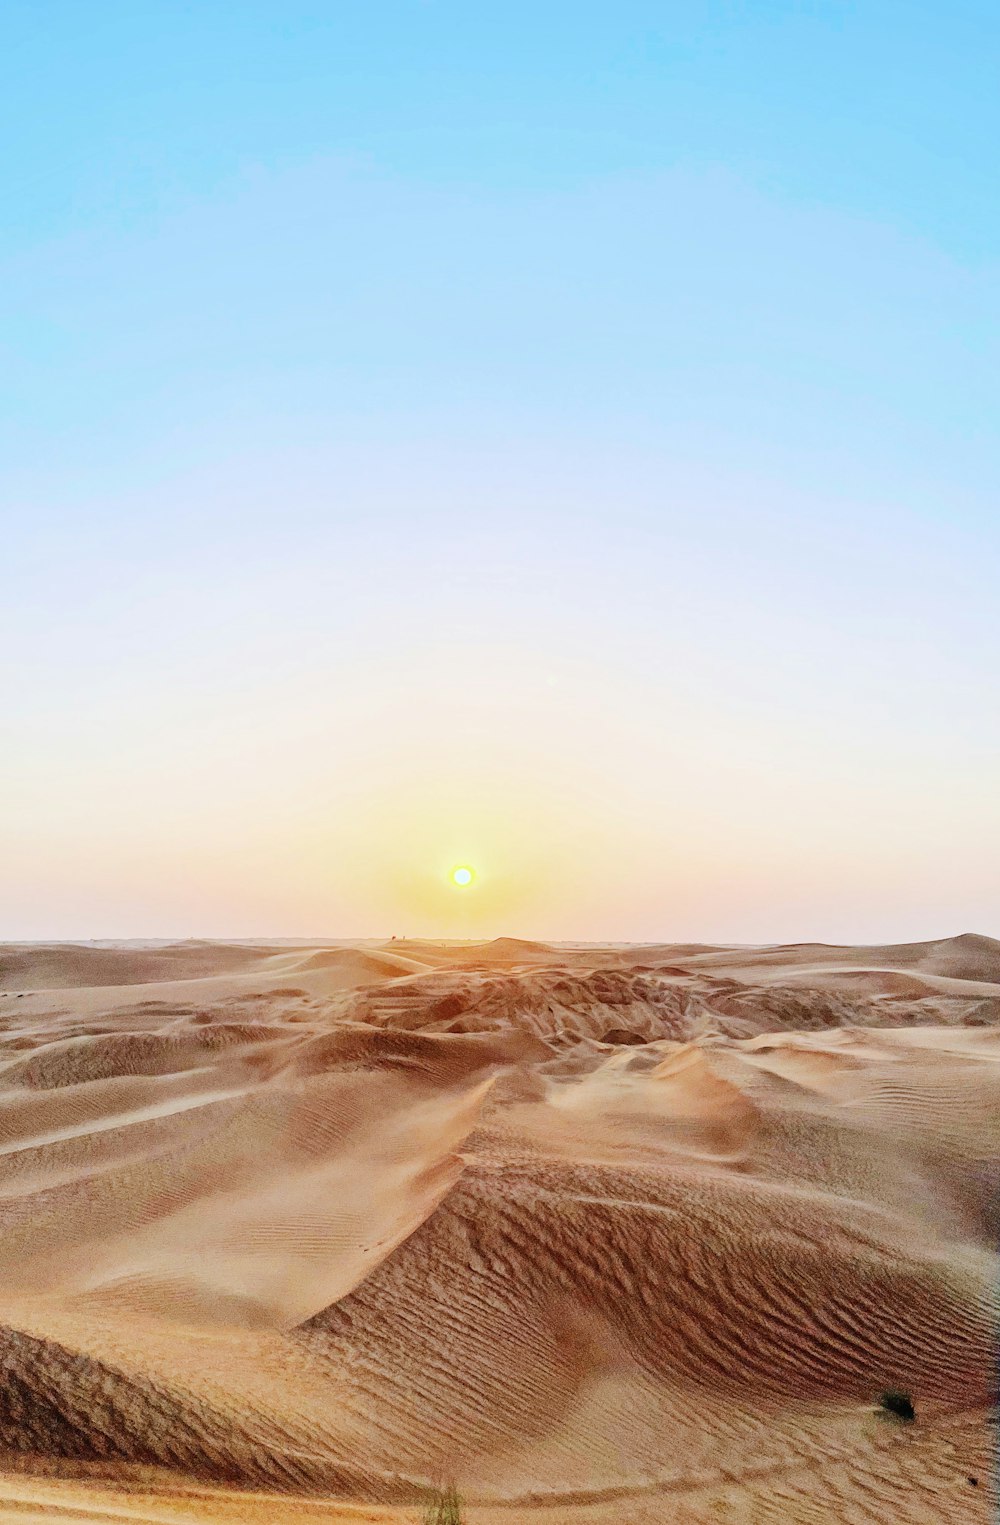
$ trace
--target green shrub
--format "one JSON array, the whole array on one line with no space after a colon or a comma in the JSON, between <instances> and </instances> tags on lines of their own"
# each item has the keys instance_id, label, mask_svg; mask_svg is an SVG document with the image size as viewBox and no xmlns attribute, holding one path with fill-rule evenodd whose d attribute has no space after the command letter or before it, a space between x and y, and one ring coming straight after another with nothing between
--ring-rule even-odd
<instances>
[{"instance_id":1,"label":"green shrub","mask_svg":"<svg viewBox=\"0 0 1000 1525\"><path fill-rule=\"evenodd\" d=\"M911 1396L907 1393L898 1389L888 1389L880 1396L879 1405L882 1410L905 1422L913 1422L916 1417L915 1410Z\"/></svg>"}]
</instances>

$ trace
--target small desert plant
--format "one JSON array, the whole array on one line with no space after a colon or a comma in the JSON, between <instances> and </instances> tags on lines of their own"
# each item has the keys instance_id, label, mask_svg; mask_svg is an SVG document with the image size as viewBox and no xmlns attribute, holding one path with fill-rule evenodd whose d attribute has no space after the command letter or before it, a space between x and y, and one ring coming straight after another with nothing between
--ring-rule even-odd
<instances>
[{"instance_id":1,"label":"small desert plant","mask_svg":"<svg viewBox=\"0 0 1000 1525\"><path fill-rule=\"evenodd\" d=\"M453 1484L446 1489L437 1493L428 1506L424 1516L424 1525L462 1525L462 1519L459 1495Z\"/></svg>"},{"instance_id":2,"label":"small desert plant","mask_svg":"<svg viewBox=\"0 0 1000 1525\"><path fill-rule=\"evenodd\" d=\"M916 1417L915 1410L911 1396L907 1393L898 1389L887 1389L880 1397L879 1406L883 1411L905 1422L913 1422Z\"/></svg>"}]
</instances>

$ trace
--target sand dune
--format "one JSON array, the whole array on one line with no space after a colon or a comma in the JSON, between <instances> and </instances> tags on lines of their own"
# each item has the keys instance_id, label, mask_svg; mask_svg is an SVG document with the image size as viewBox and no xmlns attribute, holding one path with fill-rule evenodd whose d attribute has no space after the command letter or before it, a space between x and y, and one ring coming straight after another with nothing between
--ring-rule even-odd
<instances>
[{"instance_id":1,"label":"sand dune","mask_svg":"<svg viewBox=\"0 0 1000 1525\"><path fill-rule=\"evenodd\" d=\"M251 946L190 941L184 943L142 947L112 947L88 944L14 945L0 946L0 989L53 988L142 984L164 980L191 979L249 969L268 956L266 951Z\"/></svg>"},{"instance_id":2,"label":"sand dune","mask_svg":"<svg viewBox=\"0 0 1000 1525\"><path fill-rule=\"evenodd\" d=\"M839 971L846 974L852 971L898 973L904 971L927 976L942 976L958 980L992 983L1000 982L1000 941L974 934L963 935L922 943L852 947L818 944L777 945L772 947L705 950L684 960L688 968L751 970L758 979L763 971Z\"/></svg>"},{"instance_id":3,"label":"sand dune","mask_svg":"<svg viewBox=\"0 0 1000 1525\"><path fill-rule=\"evenodd\" d=\"M427 1487L454 1477L470 1522L893 1521L987 1521L995 1508L997 1245L1000 1196L1000 943L968 935L896 948L559 946L527 942L6 947L0 950L0 1520L242 1521L419 1520ZM912 1394L918 1418L909 1425L879 1410L889 1388Z\"/></svg>"}]
</instances>

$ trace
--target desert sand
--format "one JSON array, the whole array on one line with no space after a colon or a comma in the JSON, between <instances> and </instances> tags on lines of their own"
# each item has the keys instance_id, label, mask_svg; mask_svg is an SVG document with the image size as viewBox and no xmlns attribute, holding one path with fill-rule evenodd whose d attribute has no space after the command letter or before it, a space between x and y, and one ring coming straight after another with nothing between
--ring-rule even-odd
<instances>
[{"instance_id":1,"label":"desert sand","mask_svg":"<svg viewBox=\"0 0 1000 1525\"><path fill-rule=\"evenodd\" d=\"M651 1525L655 1522L971 1522L993 1518L1000 1157L1000 942L971 935L896 947L565 946L501 939L491 942L0 946L0 1446L0 1521L230 1522L421 1521L429 1488L454 1480L471 1525ZM880 1406L890 1389L912 1398L912 1423Z\"/></svg>"}]
</instances>

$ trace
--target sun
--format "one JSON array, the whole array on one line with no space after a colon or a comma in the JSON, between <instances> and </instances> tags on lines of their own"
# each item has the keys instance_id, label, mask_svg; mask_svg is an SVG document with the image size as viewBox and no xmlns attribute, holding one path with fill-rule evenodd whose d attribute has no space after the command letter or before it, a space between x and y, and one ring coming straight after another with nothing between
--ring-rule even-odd
<instances>
[{"instance_id":1,"label":"sun","mask_svg":"<svg viewBox=\"0 0 1000 1525\"><path fill-rule=\"evenodd\" d=\"M461 888L465 888L471 885L475 877L473 869L468 866L458 866L453 869L451 873L451 879L454 885Z\"/></svg>"}]
</instances>

